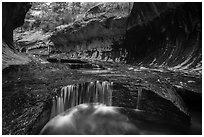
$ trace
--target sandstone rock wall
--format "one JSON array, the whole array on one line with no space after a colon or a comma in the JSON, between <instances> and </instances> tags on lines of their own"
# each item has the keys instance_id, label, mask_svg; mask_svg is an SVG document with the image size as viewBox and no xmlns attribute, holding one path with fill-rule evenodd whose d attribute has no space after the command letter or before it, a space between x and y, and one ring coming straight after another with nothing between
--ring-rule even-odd
<instances>
[{"instance_id":1,"label":"sandstone rock wall","mask_svg":"<svg viewBox=\"0 0 204 137\"><path fill-rule=\"evenodd\" d=\"M14 29L23 25L25 16L31 5L30 3L14 2L3 2L2 5L2 46L2 62L3 68L4 68L9 65L14 64L23 64L29 62L29 58L16 52L15 45L14 47L13 40L13 31Z\"/></svg>"},{"instance_id":2,"label":"sandstone rock wall","mask_svg":"<svg viewBox=\"0 0 204 137\"><path fill-rule=\"evenodd\" d=\"M129 16L121 18L113 17L103 19L93 19L79 25L73 24L56 32L51 38L56 48L64 52L68 52L69 57L75 57L90 58L111 61L122 61L130 63L134 63L138 65L163 67L174 70L187 70L191 72L196 72L201 73L201 52L202 46L201 42L202 14L202 10L201 3L193 3L185 2L187 3L157 2L154 3L150 2L146 3L142 2L135 2Z\"/></svg>"},{"instance_id":3,"label":"sandstone rock wall","mask_svg":"<svg viewBox=\"0 0 204 137\"><path fill-rule=\"evenodd\" d=\"M2 5L2 29L3 27L2 32L3 41L5 41L11 49L15 50L13 43L13 31L14 29L23 25L25 16L27 12L31 6L29 3L25 3L7 2L3 2Z\"/></svg>"},{"instance_id":4,"label":"sandstone rock wall","mask_svg":"<svg viewBox=\"0 0 204 137\"><path fill-rule=\"evenodd\" d=\"M126 38L125 42L124 47L128 52L126 60L131 63L135 63L139 65L145 65L165 67L172 69L189 70L187 71L197 72L201 73L201 68L202 64L201 61L202 51L201 53L202 45L202 7L202 3L192 3L186 2L188 3L135 3L133 7L132 11L128 19L128 29L126 34Z\"/></svg>"},{"instance_id":5,"label":"sandstone rock wall","mask_svg":"<svg viewBox=\"0 0 204 137\"><path fill-rule=\"evenodd\" d=\"M109 53L113 48L114 43L120 43L124 38L124 37L126 30L126 22L127 18L125 17L111 17L107 18L99 19L94 19L84 22L77 24L72 24L62 29L55 32L51 39L57 49L67 53L72 57L76 57L102 59L106 59L101 56L106 56L111 53ZM115 60L116 57L114 55L110 55L107 57L111 60ZM121 52L118 50L114 52ZM95 54L99 54L97 56L93 55ZM110 56L114 56L113 58Z\"/></svg>"}]
</instances>

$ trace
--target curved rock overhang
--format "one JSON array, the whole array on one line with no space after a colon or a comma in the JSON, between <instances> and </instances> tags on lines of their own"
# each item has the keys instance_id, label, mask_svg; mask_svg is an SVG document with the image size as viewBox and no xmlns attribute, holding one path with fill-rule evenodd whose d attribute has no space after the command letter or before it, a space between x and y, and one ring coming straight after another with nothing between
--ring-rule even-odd
<instances>
[{"instance_id":1,"label":"curved rock overhang","mask_svg":"<svg viewBox=\"0 0 204 137\"><path fill-rule=\"evenodd\" d=\"M28 11L31 7L31 5L30 3L22 2L3 2L2 5L2 35L3 41L4 41L8 44L11 49L15 50L13 43L13 31L14 29L23 25L25 16Z\"/></svg>"},{"instance_id":2,"label":"curved rock overhang","mask_svg":"<svg viewBox=\"0 0 204 137\"><path fill-rule=\"evenodd\" d=\"M135 63L141 65L150 65L170 68L175 69L189 70L194 71L199 71L201 74L202 64L202 3L196 2L191 3L187 2L188 3L134 3L132 11L128 19L128 29L126 33L126 38L125 43L123 47L127 50L128 54L126 60L130 63Z\"/></svg>"},{"instance_id":3,"label":"curved rock overhang","mask_svg":"<svg viewBox=\"0 0 204 137\"><path fill-rule=\"evenodd\" d=\"M25 16L28 11L31 7L31 4L27 2L3 2L2 5L2 67L4 68L11 64L21 64L28 63L29 61L29 60L26 56L22 55L21 55L17 52L13 43L13 31L14 29L23 25Z\"/></svg>"},{"instance_id":4,"label":"curved rock overhang","mask_svg":"<svg viewBox=\"0 0 204 137\"><path fill-rule=\"evenodd\" d=\"M172 70L186 70L200 74L202 65L201 61L202 51L201 53L202 45L202 38L201 40L202 32L201 30L202 26L202 4L198 2L173 3L171 2L135 2L129 16L122 18L112 18L100 21L101 20L94 20L77 27L72 26L55 32L51 39L57 49L72 54L71 57L77 57L88 58L107 61L123 61L127 63L135 64L135 65L163 67Z\"/></svg>"}]
</instances>

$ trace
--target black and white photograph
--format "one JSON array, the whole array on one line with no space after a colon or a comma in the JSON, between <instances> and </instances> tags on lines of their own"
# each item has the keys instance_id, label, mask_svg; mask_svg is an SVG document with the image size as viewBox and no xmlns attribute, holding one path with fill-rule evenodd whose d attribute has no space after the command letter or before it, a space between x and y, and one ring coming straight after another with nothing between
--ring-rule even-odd
<instances>
[{"instance_id":1,"label":"black and white photograph","mask_svg":"<svg viewBox=\"0 0 204 137\"><path fill-rule=\"evenodd\" d=\"M192 2L186 1L170 2L114 1L50 1L17 2L7 1L1 2L2 42L1 50L2 68L2 135L202 135L202 1Z\"/></svg>"}]
</instances>

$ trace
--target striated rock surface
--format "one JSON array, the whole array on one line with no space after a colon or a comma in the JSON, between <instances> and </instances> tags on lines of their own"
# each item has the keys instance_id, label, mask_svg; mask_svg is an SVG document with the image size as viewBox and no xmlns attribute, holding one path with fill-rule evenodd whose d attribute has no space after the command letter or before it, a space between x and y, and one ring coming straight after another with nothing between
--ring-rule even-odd
<instances>
[{"instance_id":1,"label":"striated rock surface","mask_svg":"<svg viewBox=\"0 0 204 137\"><path fill-rule=\"evenodd\" d=\"M97 58L102 59L103 53L101 52L107 52L106 54L112 49L111 46L112 46L114 42L121 41L123 38L126 30L126 26L125 28L127 18L123 18L111 17L110 18L106 18L102 20L96 19L94 19L79 25L78 28L75 28L75 25L67 27L62 31L60 31L55 34L51 37L52 42L54 43L56 48L62 50L60 51L74 52L72 51L78 52L76 56L92 56L93 53L98 54L95 58Z\"/></svg>"},{"instance_id":2,"label":"striated rock surface","mask_svg":"<svg viewBox=\"0 0 204 137\"><path fill-rule=\"evenodd\" d=\"M97 17L93 18L89 18L79 22L75 22L72 24L65 26L58 26L56 32L51 36L51 40L54 44L56 49L57 49L64 52L68 52L70 56L70 57L74 57L91 58L102 60L109 60L116 61L116 55L118 59L119 58L121 54L125 54L125 52L121 49L117 49L116 44L121 43L124 38L126 30L127 19L127 15L108 14L108 12L106 13L97 13ZM92 13L87 12L86 16L90 17L89 16L89 14L94 14Z\"/></svg>"},{"instance_id":3,"label":"striated rock surface","mask_svg":"<svg viewBox=\"0 0 204 137\"><path fill-rule=\"evenodd\" d=\"M16 52L13 51L8 45L8 44L3 41L2 42L2 69L3 69L9 66L10 65L26 64L26 63L30 62L30 60L27 55Z\"/></svg>"},{"instance_id":4,"label":"striated rock surface","mask_svg":"<svg viewBox=\"0 0 204 137\"><path fill-rule=\"evenodd\" d=\"M126 34L126 38L125 42L124 47L127 51L127 56L126 60L131 63L135 63L140 65L144 65L164 67L168 68L172 70L183 70L187 72L201 73L202 67L201 56L202 58L202 51L201 53L202 45L201 31L202 21L202 4L200 3L135 3L134 5L128 21L128 29Z\"/></svg>"},{"instance_id":5,"label":"striated rock surface","mask_svg":"<svg viewBox=\"0 0 204 137\"><path fill-rule=\"evenodd\" d=\"M22 54L17 53L15 47L13 43L13 31L14 29L23 25L25 16L31 5L30 3L23 3L7 2L3 2L2 5L2 42L3 40L2 49L3 67L4 68L9 65L12 64L23 64L28 62L29 60L26 56L20 55Z\"/></svg>"},{"instance_id":6,"label":"striated rock surface","mask_svg":"<svg viewBox=\"0 0 204 137\"><path fill-rule=\"evenodd\" d=\"M128 17L118 17L110 16L105 18L101 15L97 18L91 18L90 20L78 23L70 24L69 26L65 26L55 32L51 39L57 49L68 53L68 57L76 57L93 59L110 61L119 62L123 61L124 62L132 63L136 65L148 66L164 68L175 71L184 71L190 73L201 74L201 51L202 47L201 38L201 19L202 21L201 12L201 3L158 3L145 3L139 2L134 4L130 14Z\"/></svg>"}]
</instances>

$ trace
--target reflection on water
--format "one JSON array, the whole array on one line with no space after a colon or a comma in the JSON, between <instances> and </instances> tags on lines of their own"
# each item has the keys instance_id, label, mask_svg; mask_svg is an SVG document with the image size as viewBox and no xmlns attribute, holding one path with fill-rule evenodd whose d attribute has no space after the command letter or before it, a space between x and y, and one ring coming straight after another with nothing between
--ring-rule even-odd
<instances>
[{"instance_id":1,"label":"reflection on water","mask_svg":"<svg viewBox=\"0 0 204 137\"><path fill-rule=\"evenodd\" d=\"M53 104L50 118L52 118L62 112L72 107L76 106L80 104L87 103L101 103L111 107L112 103L112 83L105 81L101 82L97 81L93 82L88 82L79 84L71 85L66 86L62 88L59 96L54 97L53 102Z\"/></svg>"}]
</instances>

